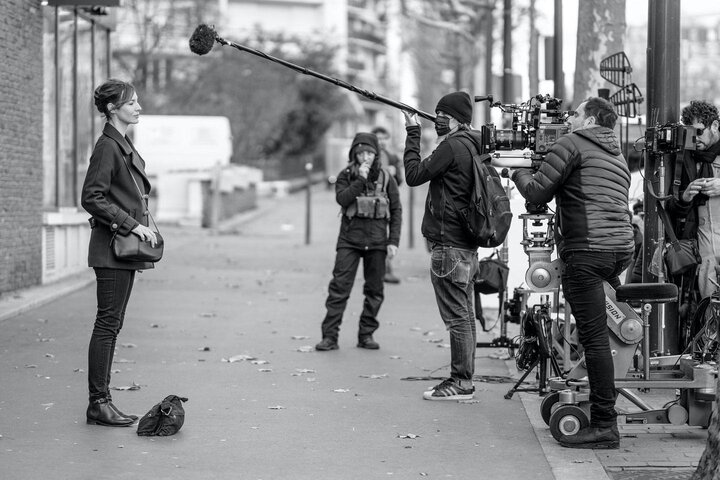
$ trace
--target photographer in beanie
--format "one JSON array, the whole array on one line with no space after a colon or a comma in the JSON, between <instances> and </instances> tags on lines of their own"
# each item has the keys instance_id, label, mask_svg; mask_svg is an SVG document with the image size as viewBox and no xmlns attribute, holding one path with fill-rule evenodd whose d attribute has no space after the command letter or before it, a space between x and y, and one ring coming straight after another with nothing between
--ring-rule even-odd
<instances>
[{"instance_id":1,"label":"photographer in beanie","mask_svg":"<svg viewBox=\"0 0 720 480\"><path fill-rule=\"evenodd\" d=\"M322 341L315 346L317 351L338 350L338 337L343 314L354 283L360 259L363 258L364 288L364 301L359 323L357 347L375 350L380 347L372 336L379 326L377 315L384 299L384 282L386 256L392 258L397 253L402 221L402 213L397 183L388 170L381 167L378 139L373 133L357 133L353 141L349 153L349 164L338 176L335 184L336 200L341 207L342 217L336 248L336 256L332 279L329 285L326 303L327 312L322 324Z\"/></svg>"},{"instance_id":2,"label":"photographer in beanie","mask_svg":"<svg viewBox=\"0 0 720 480\"><path fill-rule=\"evenodd\" d=\"M422 233L431 247L431 279L441 317L450 335L451 360L450 377L424 393L423 397L428 400L468 400L474 397L473 379L476 345L476 330L473 303L474 286L473 279L478 267L477 244L468 232L458 210L468 205L474 184L472 160L473 153L482 151L481 132L470 130L474 103L466 92L453 92L441 98L436 107L435 129L440 143L428 158L420 159L421 130L416 115L404 112L407 134L404 156L406 183L411 187L430 182L422 225Z\"/></svg>"}]
</instances>

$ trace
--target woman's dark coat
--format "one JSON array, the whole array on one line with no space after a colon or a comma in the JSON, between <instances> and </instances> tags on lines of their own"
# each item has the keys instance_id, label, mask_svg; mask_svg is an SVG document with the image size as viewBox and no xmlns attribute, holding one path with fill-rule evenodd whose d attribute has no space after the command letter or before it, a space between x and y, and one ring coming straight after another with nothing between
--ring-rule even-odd
<instances>
[{"instance_id":1,"label":"woman's dark coat","mask_svg":"<svg viewBox=\"0 0 720 480\"><path fill-rule=\"evenodd\" d=\"M144 169L145 163L127 137L123 137L111 124L107 123L92 152L82 191L81 205L92 217L90 221L94 226L91 231L88 259L89 267L141 270L153 268L155 264L147 262L121 262L114 258L110 244L113 234L128 235L139 224L148 226L147 208L138 191L138 186L146 198L151 186Z\"/></svg>"}]
</instances>

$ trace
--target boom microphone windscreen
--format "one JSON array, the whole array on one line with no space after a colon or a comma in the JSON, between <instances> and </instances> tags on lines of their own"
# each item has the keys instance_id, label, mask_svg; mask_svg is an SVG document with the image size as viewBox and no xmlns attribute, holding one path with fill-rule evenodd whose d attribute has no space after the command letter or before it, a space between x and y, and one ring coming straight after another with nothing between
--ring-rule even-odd
<instances>
[{"instance_id":1,"label":"boom microphone windscreen","mask_svg":"<svg viewBox=\"0 0 720 480\"><path fill-rule=\"evenodd\" d=\"M211 27L205 24L200 24L195 30L189 40L189 46L191 51L199 55L204 55L210 52L214 45L217 36L215 30Z\"/></svg>"}]
</instances>

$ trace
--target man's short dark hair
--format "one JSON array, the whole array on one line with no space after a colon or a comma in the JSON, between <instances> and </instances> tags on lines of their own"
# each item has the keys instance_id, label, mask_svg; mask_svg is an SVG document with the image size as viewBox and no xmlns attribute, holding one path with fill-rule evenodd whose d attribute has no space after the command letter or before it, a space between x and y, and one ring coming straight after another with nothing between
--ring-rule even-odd
<instances>
[{"instance_id":1,"label":"man's short dark hair","mask_svg":"<svg viewBox=\"0 0 720 480\"><path fill-rule=\"evenodd\" d=\"M614 128L618 117L617 113L615 111L613 104L609 101L600 97L591 97L586 100L585 111L586 117L593 116L596 118L596 123L601 126L612 129Z\"/></svg>"},{"instance_id":2,"label":"man's short dark hair","mask_svg":"<svg viewBox=\"0 0 720 480\"><path fill-rule=\"evenodd\" d=\"M706 127L710 127L713 121L719 120L719 116L717 107L707 101L701 100L692 100L689 105L683 108L681 114L681 119L682 123L689 126L692 125L694 120L696 119Z\"/></svg>"},{"instance_id":3,"label":"man's short dark hair","mask_svg":"<svg viewBox=\"0 0 720 480\"><path fill-rule=\"evenodd\" d=\"M380 126L375 126L370 132L376 135L384 135L389 136L389 134L388 130L384 127Z\"/></svg>"}]
</instances>

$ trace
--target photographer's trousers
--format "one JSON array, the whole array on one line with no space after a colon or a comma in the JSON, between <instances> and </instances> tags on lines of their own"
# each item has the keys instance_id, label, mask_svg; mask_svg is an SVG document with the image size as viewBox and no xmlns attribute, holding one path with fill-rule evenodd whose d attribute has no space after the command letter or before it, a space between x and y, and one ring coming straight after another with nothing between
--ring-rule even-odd
<instances>
[{"instance_id":1,"label":"photographer's trousers","mask_svg":"<svg viewBox=\"0 0 720 480\"><path fill-rule=\"evenodd\" d=\"M387 254L385 250L365 250L350 248L338 248L333 271L333 277L329 285L326 303L327 312L321 328L323 338L330 338L337 341L343 314L352 290L360 260L363 259L364 284L363 289L364 299L362 312L359 319L358 340L371 336L379 326L377 315L384 299L384 288L383 279L385 272L385 260Z\"/></svg>"}]
</instances>

